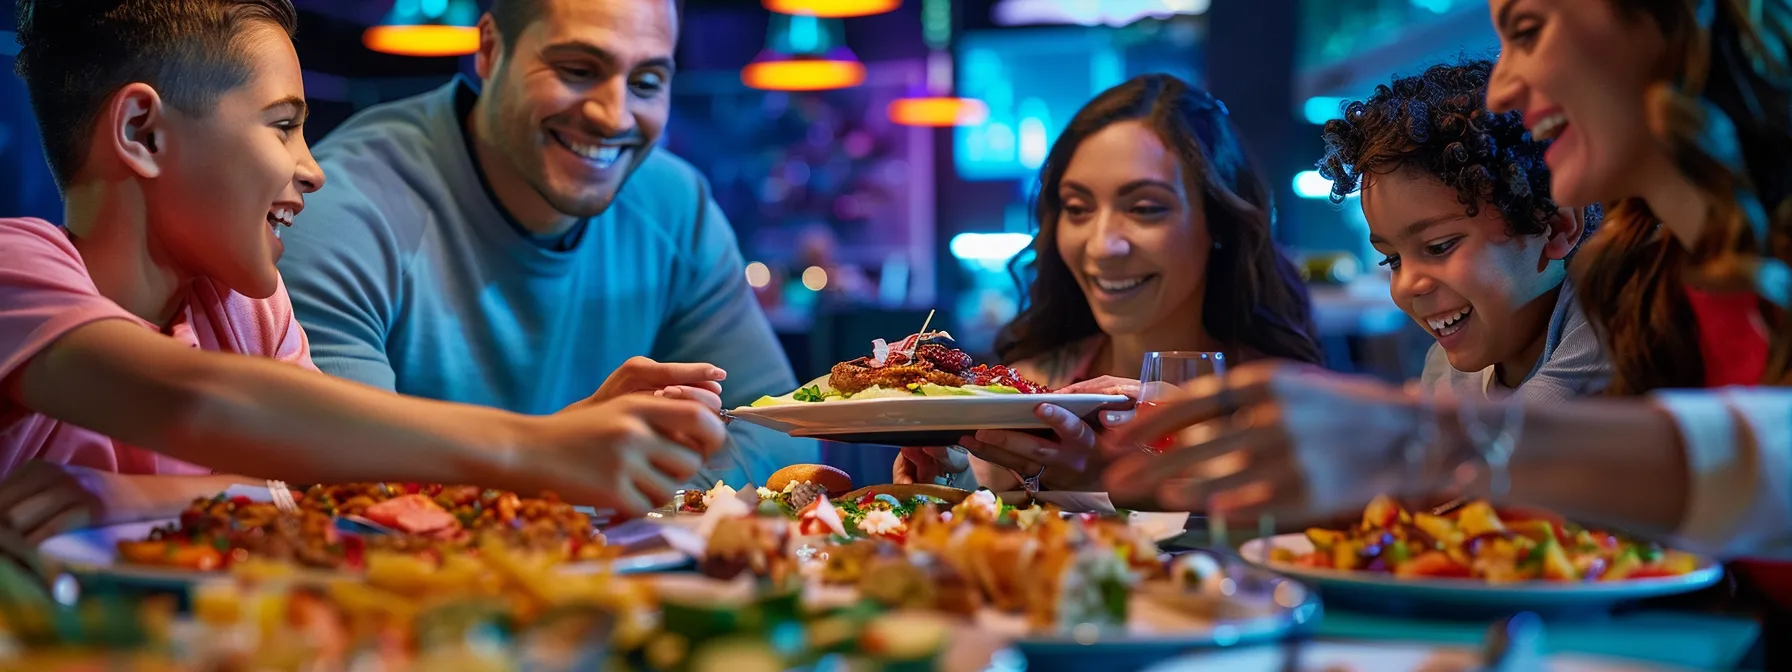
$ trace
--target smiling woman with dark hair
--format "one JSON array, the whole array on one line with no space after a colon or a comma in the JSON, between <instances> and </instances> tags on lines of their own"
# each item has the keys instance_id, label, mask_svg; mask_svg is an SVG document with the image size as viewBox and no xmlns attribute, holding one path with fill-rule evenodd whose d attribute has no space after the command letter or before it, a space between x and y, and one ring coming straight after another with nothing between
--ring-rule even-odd
<instances>
[{"instance_id":1,"label":"smiling woman with dark hair","mask_svg":"<svg viewBox=\"0 0 1792 672\"><path fill-rule=\"evenodd\" d=\"M1316 363L1320 360L1307 294L1292 263L1281 254L1272 240L1270 192L1246 153L1225 105L1208 93L1169 75L1143 75L1103 92L1079 111L1049 152L1041 171L1036 207L1038 229L1031 262L1015 270L1025 284L1026 307L996 338L999 359L1053 390L1137 394L1136 378L1146 352L1175 350L1222 351L1233 362L1269 357ZM1013 485L1021 473L1051 487L1085 489L1095 484L1099 466L1086 459L1093 451L1094 429L1060 407L1041 405L1038 416L1057 430L1056 441L1017 432L986 430L960 441L978 459L978 482L993 489ZM897 466L897 479L914 476L907 463L934 464L912 448Z\"/></svg>"}]
</instances>

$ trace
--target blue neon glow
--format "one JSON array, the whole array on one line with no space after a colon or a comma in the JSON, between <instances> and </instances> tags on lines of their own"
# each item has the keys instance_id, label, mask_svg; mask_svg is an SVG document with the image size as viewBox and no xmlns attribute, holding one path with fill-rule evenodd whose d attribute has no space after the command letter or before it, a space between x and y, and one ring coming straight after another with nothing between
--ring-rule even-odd
<instances>
[{"instance_id":1,"label":"blue neon glow","mask_svg":"<svg viewBox=\"0 0 1792 672\"><path fill-rule=\"evenodd\" d=\"M1005 262L1026 249L1032 244L1033 236L1023 233L962 233L953 237L949 244L950 253L957 259L971 261Z\"/></svg>"},{"instance_id":2,"label":"blue neon glow","mask_svg":"<svg viewBox=\"0 0 1792 672\"><path fill-rule=\"evenodd\" d=\"M1311 124L1323 124L1329 120L1341 118L1341 107L1345 99L1337 97L1313 97L1304 102L1303 110L1305 119Z\"/></svg>"}]
</instances>

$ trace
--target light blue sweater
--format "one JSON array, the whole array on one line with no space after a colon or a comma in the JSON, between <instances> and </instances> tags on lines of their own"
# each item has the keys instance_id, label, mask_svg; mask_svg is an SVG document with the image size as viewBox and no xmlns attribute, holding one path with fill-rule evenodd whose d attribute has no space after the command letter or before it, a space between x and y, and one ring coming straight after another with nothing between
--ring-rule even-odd
<instances>
[{"instance_id":1,"label":"light blue sweater","mask_svg":"<svg viewBox=\"0 0 1792 672\"><path fill-rule=\"evenodd\" d=\"M642 355L663 361L714 363L728 372L723 395L725 408L795 389L794 372L744 279L743 261L730 225L710 195L708 183L692 166L662 149L654 151L627 182L608 211L588 221L565 252L529 239L492 199L464 137L461 122L477 95L470 82L459 79L435 91L367 109L345 122L314 149L328 181L284 234L286 252L279 264L318 367L327 373L410 395L495 407L526 414L549 414L590 395L628 357ZM816 462L817 444L737 422L730 427L732 442L692 483L764 483L772 471L791 463Z\"/></svg>"},{"instance_id":2,"label":"light blue sweater","mask_svg":"<svg viewBox=\"0 0 1792 672\"><path fill-rule=\"evenodd\" d=\"M1422 389L1434 392L1451 392L1458 399L1503 398L1507 393L1527 403L1549 404L1598 393L1609 383L1610 365L1598 336L1582 312L1571 281L1563 281L1548 325L1543 349L1536 364L1516 389L1506 389L1493 373L1493 367L1478 371L1466 372L1455 369L1440 346L1434 344L1430 350L1421 376Z\"/></svg>"}]
</instances>

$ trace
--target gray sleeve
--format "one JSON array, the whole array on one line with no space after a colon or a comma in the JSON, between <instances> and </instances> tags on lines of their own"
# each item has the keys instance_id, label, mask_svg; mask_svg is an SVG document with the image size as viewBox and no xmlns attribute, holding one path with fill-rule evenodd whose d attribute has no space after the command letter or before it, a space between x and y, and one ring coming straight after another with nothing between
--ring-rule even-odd
<instances>
[{"instance_id":1,"label":"gray sleeve","mask_svg":"<svg viewBox=\"0 0 1792 672\"><path fill-rule=\"evenodd\" d=\"M388 390L395 388L395 375L386 353L386 339L402 281L404 253L397 236L375 203L361 192L353 180L339 180L312 196L292 227L282 230L285 251L278 264L290 293L295 315L309 336L314 364L324 373Z\"/></svg>"},{"instance_id":2,"label":"gray sleeve","mask_svg":"<svg viewBox=\"0 0 1792 672\"><path fill-rule=\"evenodd\" d=\"M1550 404L1601 392L1609 380L1610 365L1598 336L1587 320L1576 309L1566 321L1561 338L1539 370L1514 393L1525 402L1535 404Z\"/></svg>"},{"instance_id":3,"label":"gray sleeve","mask_svg":"<svg viewBox=\"0 0 1792 672\"><path fill-rule=\"evenodd\" d=\"M1427 352L1425 362L1419 380L1420 389L1428 393L1436 393L1447 391L1450 387L1449 382L1452 374L1456 373L1442 347L1434 343Z\"/></svg>"},{"instance_id":4,"label":"gray sleeve","mask_svg":"<svg viewBox=\"0 0 1792 672\"><path fill-rule=\"evenodd\" d=\"M769 323L745 279L744 264L731 227L703 184L699 215L689 255L680 255L688 267L679 269L671 297L672 307L656 341L651 357L664 362L710 362L727 371L722 393L724 408L746 405L761 396L784 394L796 387L795 375ZM729 444L690 483L707 487L719 479L737 487L749 482L762 485L774 471L790 464L819 462L819 444L812 439L799 439L746 423L732 423Z\"/></svg>"}]
</instances>

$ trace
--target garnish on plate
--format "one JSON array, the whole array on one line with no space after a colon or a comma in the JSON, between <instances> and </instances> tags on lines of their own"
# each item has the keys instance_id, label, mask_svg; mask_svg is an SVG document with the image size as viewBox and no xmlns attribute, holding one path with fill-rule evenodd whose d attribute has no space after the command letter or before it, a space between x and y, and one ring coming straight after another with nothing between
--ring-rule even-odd
<instances>
[{"instance_id":1,"label":"garnish on plate","mask_svg":"<svg viewBox=\"0 0 1792 672\"><path fill-rule=\"evenodd\" d=\"M836 401L918 396L935 397L1047 393L1049 389L1002 365L975 364L971 356L958 348L949 334L943 331L922 331L891 345L878 338L872 344L872 354L836 364L828 374L780 397L765 396L750 404L755 407Z\"/></svg>"}]
</instances>

